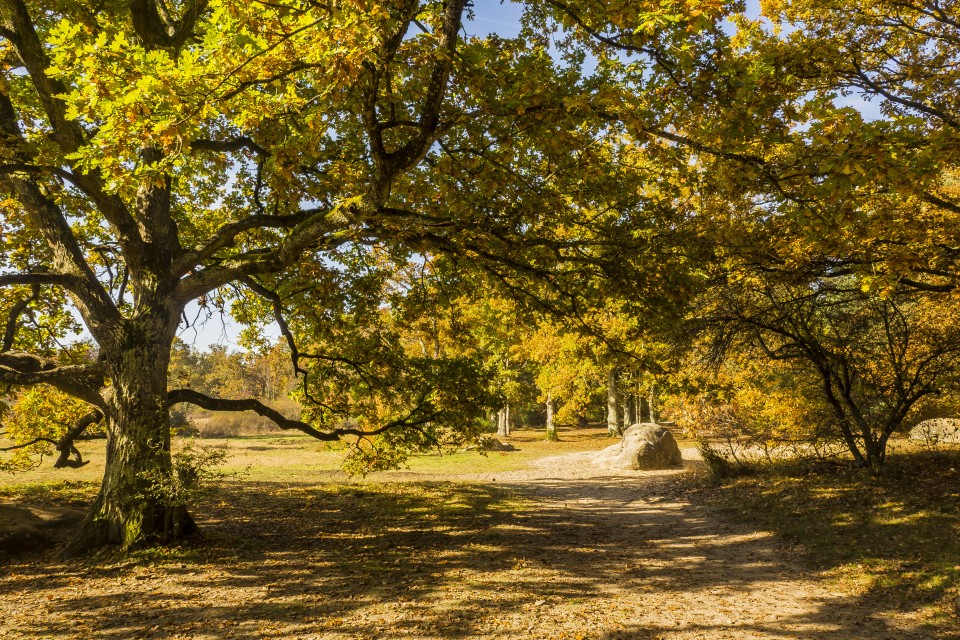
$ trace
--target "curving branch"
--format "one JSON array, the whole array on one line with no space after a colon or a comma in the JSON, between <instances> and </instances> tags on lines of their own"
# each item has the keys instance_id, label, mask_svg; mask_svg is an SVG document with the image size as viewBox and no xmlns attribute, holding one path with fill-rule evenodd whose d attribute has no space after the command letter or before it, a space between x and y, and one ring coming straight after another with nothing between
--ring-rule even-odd
<instances>
[{"instance_id":1,"label":"curving branch","mask_svg":"<svg viewBox=\"0 0 960 640\"><path fill-rule=\"evenodd\" d=\"M321 431L307 423L287 418L274 409L255 399L227 399L215 398L190 389L175 389L168 393L167 406L182 403L189 403L211 411L252 411L272 421L283 430L298 430L320 441L335 441L345 436L370 437L398 428L417 428L436 420L437 414L432 412L415 419L414 416L423 406L423 401L404 418L393 420L375 429L367 430L348 428L340 428L329 431Z\"/></svg>"},{"instance_id":2,"label":"curving branch","mask_svg":"<svg viewBox=\"0 0 960 640\"><path fill-rule=\"evenodd\" d=\"M85 429L101 420L104 415L98 410L94 410L84 416L58 441L45 437L38 437L27 442L0 448L0 452L11 451L26 448L38 443L43 442L51 444L60 452L57 460L54 465L55 468L79 468L86 465L90 461L84 461L80 452L76 447L74 443L77 437L82 434Z\"/></svg>"},{"instance_id":3,"label":"curving branch","mask_svg":"<svg viewBox=\"0 0 960 640\"><path fill-rule=\"evenodd\" d=\"M183 276L206 260L212 257L218 252L234 245L238 236L245 232L257 229L293 229L310 219L314 215L318 213L318 209L306 209L287 215L252 215L221 226L205 244L185 253L173 266L172 270L176 276Z\"/></svg>"},{"instance_id":4,"label":"curving branch","mask_svg":"<svg viewBox=\"0 0 960 640\"><path fill-rule=\"evenodd\" d=\"M27 309L29 305L38 299L40 294L40 284L31 284L31 294L18 301L11 307L0 346L0 353L7 352L12 348L16 333L19 327L19 318Z\"/></svg>"},{"instance_id":5,"label":"curving branch","mask_svg":"<svg viewBox=\"0 0 960 640\"><path fill-rule=\"evenodd\" d=\"M66 432L56 444L56 448L60 453L58 458L54 465L55 469L64 467L77 468L86 465L89 461L84 461L81 454L74 444L75 440L89 427L100 422L104 416L100 410L95 409L85 415L70 429Z\"/></svg>"},{"instance_id":6,"label":"curving branch","mask_svg":"<svg viewBox=\"0 0 960 640\"><path fill-rule=\"evenodd\" d=\"M347 214L354 215L358 213L352 203L327 209L311 209L287 216L251 216L250 219L263 220L267 218L283 221L285 225L277 228L289 228L291 232L273 249L262 251L250 251L181 278L176 284L175 299L179 304L183 304L212 290L251 275L279 272L301 260L309 251L318 249L331 250L356 239L357 232L347 226ZM235 231L247 224L245 219L221 229L215 236L215 240L229 246L240 231ZM296 218L302 218L301 223L287 227L286 222L294 223Z\"/></svg>"},{"instance_id":7,"label":"curving branch","mask_svg":"<svg viewBox=\"0 0 960 640\"><path fill-rule=\"evenodd\" d=\"M291 352L291 358L295 375L306 375L307 371L299 365L301 354L284 315L282 300L279 294L265 287L249 277L244 277L240 281L256 294L270 302L273 308L274 318L280 329L281 333L284 337Z\"/></svg>"},{"instance_id":8,"label":"curving branch","mask_svg":"<svg viewBox=\"0 0 960 640\"><path fill-rule=\"evenodd\" d=\"M271 153L248 136L239 136L226 140L222 140L198 139L191 142L190 147L192 152L201 151L208 151L222 153L234 153L238 151L246 149L259 156L265 157L269 157Z\"/></svg>"},{"instance_id":9,"label":"curving branch","mask_svg":"<svg viewBox=\"0 0 960 640\"><path fill-rule=\"evenodd\" d=\"M312 426L304 422L287 418L278 411L255 399L229 399L215 398L190 389L175 389L168 393L168 406L181 403L189 403L211 411L252 411L272 421L283 430L298 430L319 440L326 441L333 441L338 439L337 435L317 430Z\"/></svg>"}]
</instances>

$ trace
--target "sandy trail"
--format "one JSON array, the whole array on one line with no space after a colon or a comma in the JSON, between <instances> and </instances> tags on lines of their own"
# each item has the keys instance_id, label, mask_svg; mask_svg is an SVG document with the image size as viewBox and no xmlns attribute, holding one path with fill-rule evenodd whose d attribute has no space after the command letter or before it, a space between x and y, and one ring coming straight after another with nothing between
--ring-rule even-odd
<instances>
[{"instance_id":1,"label":"sandy trail","mask_svg":"<svg viewBox=\"0 0 960 640\"><path fill-rule=\"evenodd\" d=\"M731 520L728 514L686 500L677 471L613 471L596 467L591 461L594 451L541 459L534 468L515 472L477 476L476 480L506 484L539 503L533 517L574 549L591 550L594 559L585 575L593 588L605 594L606 606L598 613L575 602L558 601L544 616L581 617L584 631L598 637L684 639L752 639L756 638L866 640L934 637L880 611L853 595L843 593L804 564L797 551L770 534ZM561 564L548 553L534 554L545 567ZM695 449L682 450L687 466L701 458Z\"/></svg>"}]
</instances>

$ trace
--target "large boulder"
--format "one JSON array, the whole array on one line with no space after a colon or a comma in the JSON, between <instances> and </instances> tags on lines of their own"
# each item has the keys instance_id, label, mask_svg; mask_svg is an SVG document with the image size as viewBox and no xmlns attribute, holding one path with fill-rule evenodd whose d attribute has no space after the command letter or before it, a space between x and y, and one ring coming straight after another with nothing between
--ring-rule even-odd
<instances>
[{"instance_id":1,"label":"large boulder","mask_svg":"<svg viewBox=\"0 0 960 640\"><path fill-rule=\"evenodd\" d=\"M492 436L482 434L475 445L468 446L465 450L470 451L497 451L502 452L517 451L516 447L509 443L504 443Z\"/></svg>"},{"instance_id":2,"label":"large boulder","mask_svg":"<svg viewBox=\"0 0 960 640\"><path fill-rule=\"evenodd\" d=\"M917 424L910 432L910 439L915 440L919 440L929 444L960 444L960 419L952 418L936 418L923 421Z\"/></svg>"},{"instance_id":3,"label":"large boulder","mask_svg":"<svg viewBox=\"0 0 960 640\"><path fill-rule=\"evenodd\" d=\"M637 423L626 429L620 442L601 451L594 458L594 463L613 468L627 470L644 470L665 469L682 465L681 451L671 433L661 425L650 423Z\"/></svg>"}]
</instances>

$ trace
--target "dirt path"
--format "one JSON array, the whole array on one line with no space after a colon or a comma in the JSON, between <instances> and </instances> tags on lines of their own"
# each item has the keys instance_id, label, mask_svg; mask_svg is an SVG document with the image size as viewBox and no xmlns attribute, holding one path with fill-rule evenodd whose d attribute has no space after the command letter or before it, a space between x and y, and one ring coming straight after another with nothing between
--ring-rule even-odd
<instances>
[{"instance_id":1,"label":"dirt path","mask_svg":"<svg viewBox=\"0 0 960 640\"><path fill-rule=\"evenodd\" d=\"M589 453L543 459L531 470L449 478L409 477L423 485L354 484L334 493L313 487L226 491L204 525L218 554L98 567L31 563L2 568L0 579L0 638L291 638L314 639L378 638L707 639L915 639L931 637L822 581L784 543L686 499L680 472L609 472L592 466ZM514 510L499 508L515 495L524 496L525 505ZM466 489L436 480L470 480ZM449 506L447 516L431 521L432 514Z\"/></svg>"},{"instance_id":2,"label":"dirt path","mask_svg":"<svg viewBox=\"0 0 960 640\"><path fill-rule=\"evenodd\" d=\"M684 497L683 483L677 481L677 472L610 471L593 466L592 452L541 459L535 469L476 477L480 480L506 484L538 501L536 516L541 527L552 529L575 553L592 555L585 586L599 596L600 611L563 598L531 616L548 624L552 618L580 618L582 629L590 637L688 639L820 638L836 640L934 638L927 632L911 629L905 620L895 620L817 576L790 547L768 533L755 531L708 507L693 504ZM562 570L562 563L549 553L532 554L543 566ZM700 459L695 449L683 450L685 461Z\"/></svg>"}]
</instances>

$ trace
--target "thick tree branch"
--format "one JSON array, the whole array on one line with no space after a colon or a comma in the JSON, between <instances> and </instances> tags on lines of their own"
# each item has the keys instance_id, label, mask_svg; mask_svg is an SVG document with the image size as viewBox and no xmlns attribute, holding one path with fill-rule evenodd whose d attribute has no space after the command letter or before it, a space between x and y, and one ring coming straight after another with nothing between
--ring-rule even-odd
<instances>
[{"instance_id":1,"label":"thick tree branch","mask_svg":"<svg viewBox=\"0 0 960 640\"><path fill-rule=\"evenodd\" d=\"M172 45L177 49L183 46L193 35L200 17L201 17L206 10L209 4L208 0L193 0L189 2L180 19L172 39Z\"/></svg>"},{"instance_id":2,"label":"thick tree branch","mask_svg":"<svg viewBox=\"0 0 960 640\"><path fill-rule=\"evenodd\" d=\"M133 26L139 40L146 49L154 49L172 46L174 42L173 36L176 32L176 27L165 13L161 12L155 0L130 0L130 12ZM169 20L164 20L165 16Z\"/></svg>"},{"instance_id":3,"label":"thick tree branch","mask_svg":"<svg viewBox=\"0 0 960 640\"><path fill-rule=\"evenodd\" d=\"M335 429L328 432L321 431L302 421L289 419L270 407L255 399L228 399L214 398L190 389L175 389L168 393L168 406L180 403L189 403L211 411L252 411L272 421L283 430L297 430L322 441L335 441L344 436L368 437L380 434L394 428L419 424L422 422L406 419L392 421L376 429L367 431L349 428ZM429 422L426 418L423 422Z\"/></svg>"},{"instance_id":4,"label":"thick tree branch","mask_svg":"<svg viewBox=\"0 0 960 640\"><path fill-rule=\"evenodd\" d=\"M48 61L44 47L33 25L33 21L23 0L0 0L0 5L8 17L13 31L10 39L24 64L52 128L54 138L64 155L75 153L85 144L85 134L78 123L68 120L65 105L61 96L68 94L67 87L47 73ZM139 240L136 223L119 196L108 194L99 175L85 173L72 166L74 178L91 197L109 223L118 230L126 250ZM0 92L12 111L12 105L6 95ZM2 114L2 118L6 119L8 114Z\"/></svg>"},{"instance_id":5,"label":"thick tree branch","mask_svg":"<svg viewBox=\"0 0 960 640\"><path fill-rule=\"evenodd\" d=\"M953 213L960 213L960 205L949 201L930 193L921 194L922 199L930 204L946 209Z\"/></svg>"},{"instance_id":6,"label":"thick tree branch","mask_svg":"<svg viewBox=\"0 0 960 640\"><path fill-rule=\"evenodd\" d=\"M39 272L32 273L20 273L0 274L0 287L22 285L44 285L61 286L66 289L70 290L81 285L83 281L75 276L61 273Z\"/></svg>"},{"instance_id":7,"label":"thick tree branch","mask_svg":"<svg viewBox=\"0 0 960 640\"><path fill-rule=\"evenodd\" d=\"M83 460L81 454L74 444L75 440L89 427L100 422L104 417L102 412L98 410L93 410L85 415L70 429L66 432L56 444L56 447L60 454L54 465L55 468L61 468L65 467L78 468L88 463Z\"/></svg>"},{"instance_id":8,"label":"thick tree branch","mask_svg":"<svg viewBox=\"0 0 960 640\"><path fill-rule=\"evenodd\" d=\"M53 445L59 452L58 458L54 465L55 468L80 468L90 462L83 460L81 452L76 447L74 442L88 427L102 420L103 414L98 410L94 410L81 418L78 423L65 433L59 441L44 437L37 437L30 441L6 447L0 448L2 452L22 449L43 442Z\"/></svg>"},{"instance_id":9,"label":"thick tree branch","mask_svg":"<svg viewBox=\"0 0 960 640\"><path fill-rule=\"evenodd\" d=\"M907 277L903 277L898 281L902 284L908 287L922 291L941 293L948 293L953 291L957 288L957 284L932 284L919 281Z\"/></svg>"},{"instance_id":10,"label":"thick tree branch","mask_svg":"<svg viewBox=\"0 0 960 640\"><path fill-rule=\"evenodd\" d=\"M208 151L222 153L234 153L238 151L246 149L259 156L267 157L271 155L270 152L246 136L239 136L228 140L221 140L199 139L192 141L190 147L192 152L201 151Z\"/></svg>"},{"instance_id":11,"label":"thick tree branch","mask_svg":"<svg viewBox=\"0 0 960 640\"><path fill-rule=\"evenodd\" d=\"M372 74L372 86L368 89L363 111L363 115L376 166L369 194L375 208L385 203L389 197L392 184L396 176L422 160L437 137L440 120L440 113L454 61L459 34L462 24L462 14L468 0L446 0L442 23L436 34L438 49L420 107L417 122L417 133L395 151L387 151L383 141L383 126L377 115L377 102L384 69L374 70ZM398 39L393 46L400 45Z\"/></svg>"},{"instance_id":12,"label":"thick tree branch","mask_svg":"<svg viewBox=\"0 0 960 640\"><path fill-rule=\"evenodd\" d=\"M319 210L311 209L287 215L251 215L234 222L223 225L216 231L206 244L184 253L173 265L173 272L176 277L184 276L223 249L233 246L238 236L245 232L256 229L292 229L310 219Z\"/></svg>"},{"instance_id":13,"label":"thick tree branch","mask_svg":"<svg viewBox=\"0 0 960 640\"><path fill-rule=\"evenodd\" d=\"M223 285L239 280L246 276L279 272L303 259L309 251L321 249L330 250L357 239L358 232L351 230L347 222L347 216L356 216L356 211L351 204L328 209L301 211L305 218L301 223L290 230L286 237L276 248L261 252L248 252L184 277L178 281L174 295L176 302L181 305ZM232 227L224 228L223 241L227 243L234 228L243 226L243 220ZM270 216L254 217L261 220Z\"/></svg>"},{"instance_id":14,"label":"thick tree branch","mask_svg":"<svg viewBox=\"0 0 960 640\"><path fill-rule=\"evenodd\" d=\"M9 312L2 340L0 344L0 352L8 352L12 348L19 325L19 318L31 303L37 300L40 294L40 284L33 284L29 295L18 301L12 306Z\"/></svg>"},{"instance_id":15,"label":"thick tree branch","mask_svg":"<svg viewBox=\"0 0 960 640\"><path fill-rule=\"evenodd\" d=\"M105 387L105 378L102 369L97 365L61 365L50 359L20 351L8 351L0 354L0 383L26 386L46 383L102 409L105 403L99 392Z\"/></svg>"}]
</instances>

